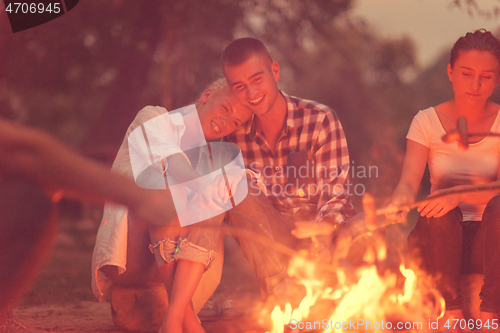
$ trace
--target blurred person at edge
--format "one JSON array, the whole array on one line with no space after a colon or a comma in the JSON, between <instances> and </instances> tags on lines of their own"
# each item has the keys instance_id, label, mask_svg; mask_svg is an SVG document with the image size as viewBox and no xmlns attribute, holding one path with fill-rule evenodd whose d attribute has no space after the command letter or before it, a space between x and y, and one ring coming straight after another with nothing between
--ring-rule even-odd
<instances>
[{"instance_id":1,"label":"blurred person at edge","mask_svg":"<svg viewBox=\"0 0 500 333\"><path fill-rule=\"evenodd\" d=\"M431 177L431 194L427 197L430 201L420 204L417 209L420 215L416 225L408 237L408 244L412 254L421 259L422 268L436 277L437 287L445 299L447 318L463 318L462 308L463 304L460 287L460 271L470 271L484 274L484 283L480 294L481 300L480 311L483 324L488 320L491 328L494 319L498 320L500 297L500 246L500 198L497 191L462 193L431 199L444 191L465 189L482 184L488 185L499 180L500 166L500 138L486 135L491 132L500 133L500 105L488 100L500 81L500 42L489 31L477 30L457 39L452 49L447 71L454 93L453 99L421 111L414 118L407 136L407 146L401 178L393 194L391 205L396 206L414 203L425 168L428 163ZM442 137L456 129L459 117L465 117L469 133L486 133L478 137L470 137L467 150L457 144L443 142ZM408 210L398 214L405 218ZM440 321L445 323L446 317Z\"/></svg>"},{"instance_id":2,"label":"blurred person at edge","mask_svg":"<svg viewBox=\"0 0 500 333\"><path fill-rule=\"evenodd\" d=\"M110 171L106 167L81 156L44 132L0 119L0 332L9 332L16 327L16 322L11 313L11 307L30 285L49 253L56 235L57 214L54 203L63 196L89 201L103 202L107 200L127 206L139 224L155 226L179 225L169 191L152 191L139 188L131 179Z\"/></svg>"}]
</instances>

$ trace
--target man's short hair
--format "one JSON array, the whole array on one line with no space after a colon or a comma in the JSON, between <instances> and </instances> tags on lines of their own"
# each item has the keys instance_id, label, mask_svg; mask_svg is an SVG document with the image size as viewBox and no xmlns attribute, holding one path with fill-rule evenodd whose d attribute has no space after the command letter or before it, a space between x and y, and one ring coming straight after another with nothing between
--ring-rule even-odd
<instances>
[{"instance_id":1,"label":"man's short hair","mask_svg":"<svg viewBox=\"0 0 500 333\"><path fill-rule=\"evenodd\" d=\"M222 54L220 62L223 70L224 71L225 66L236 66L241 64L248 60L252 55L258 55L266 57L269 59L270 64L272 63L272 59L267 49L263 43L258 39L249 37L237 39L230 43L224 50Z\"/></svg>"}]
</instances>

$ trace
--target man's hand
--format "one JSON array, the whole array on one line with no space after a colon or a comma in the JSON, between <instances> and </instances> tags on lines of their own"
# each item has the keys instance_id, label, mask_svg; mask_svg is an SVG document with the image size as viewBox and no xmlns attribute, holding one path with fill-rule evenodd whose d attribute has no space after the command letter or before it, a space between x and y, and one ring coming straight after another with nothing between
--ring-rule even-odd
<instances>
[{"instance_id":1,"label":"man's hand","mask_svg":"<svg viewBox=\"0 0 500 333\"><path fill-rule=\"evenodd\" d=\"M200 179L200 184L198 192L200 196L200 205L202 208L217 209L223 209L221 206L225 205L230 199L229 188L233 196L236 193L239 183L245 176L245 171L241 169L230 169L226 170L227 184L223 174L220 174L212 181L204 179Z\"/></svg>"},{"instance_id":2,"label":"man's hand","mask_svg":"<svg viewBox=\"0 0 500 333\"><path fill-rule=\"evenodd\" d=\"M222 182L219 178L219 180L210 181L205 179L200 179L200 184L198 191L199 197L199 203L200 207L208 209L217 210L222 210L223 205L228 201L223 201L219 193L220 187L226 188L225 183L222 176Z\"/></svg>"},{"instance_id":3,"label":"man's hand","mask_svg":"<svg viewBox=\"0 0 500 333\"><path fill-rule=\"evenodd\" d=\"M332 256L330 249L332 235L336 230L335 224L327 222L315 222L297 221L295 223L296 229L292 230L292 234L297 238L307 238L311 237L312 241L309 249L312 256L319 261L327 263L331 262Z\"/></svg>"}]
</instances>

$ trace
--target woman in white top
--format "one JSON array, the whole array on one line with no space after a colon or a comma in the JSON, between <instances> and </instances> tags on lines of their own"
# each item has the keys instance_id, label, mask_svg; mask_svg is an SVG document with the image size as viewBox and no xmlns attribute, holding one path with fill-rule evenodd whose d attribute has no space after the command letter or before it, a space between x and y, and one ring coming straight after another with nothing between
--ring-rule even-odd
<instances>
[{"instance_id":1,"label":"woman in white top","mask_svg":"<svg viewBox=\"0 0 500 333\"><path fill-rule=\"evenodd\" d=\"M463 149L455 143L446 143L441 140L444 134L454 131L459 117L466 117L469 133L500 132L499 105L488 100L500 81L500 42L488 31L478 30L458 39L453 48L447 70L454 92L454 99L419 112L415 117L407 136L407 148L401 178L393 194L392 206L414 203L426 165L429 165L432 186L430 198L444 190L494 182L498 180L500 159L500 138L491 136L473 137L467 149ZM437 278L437 287L445 298L448 317L463 318L459 279L461 269L472 266L478 267L484 274L484 283L481 293L481 317L483 324L489 319L490 328L498 314L500 298L500 248L498 244L500 237L500 197L495 197L499 192L465 193L438 198L417 206L420 217L408 240L411 252L420 254L423 269Z\"/></svg>"}]
</instances>

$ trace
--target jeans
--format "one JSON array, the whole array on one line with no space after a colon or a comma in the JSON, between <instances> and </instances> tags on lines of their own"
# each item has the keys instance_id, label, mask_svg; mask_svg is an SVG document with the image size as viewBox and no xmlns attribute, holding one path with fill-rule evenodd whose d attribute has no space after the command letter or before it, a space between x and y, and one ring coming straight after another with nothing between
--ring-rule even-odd
<instances>
[{"instance_id":1,"label":"jeans","mask_svg":"<svg viewBox=\"0 0 500 333\"><path fill-rule=\"evenodd\" d=\"M421 261L421 267L428 273L436 277L437 288L442 294L446 302L446 310L453 310L462 309L462 300L460 288L460 273L484 273L484 284L481 290L481 311L498 313L500 298L500 249L498 245L500 240L500 195L491 199L485 208L482 221L478 222L462 221L462 213L458 207L439 218L432 218L420 217L415 227L408 237L408 243L411 253L420 257Z\"/></svg>"},{"instance_id":2,"label":"jeans","mask_svg":"<svg viewBox=\"0 0 500 333\"><path fill-rule=\"evenodd\" d=\"M201 263L208 269L211 263L216 257L215 249L218 241L223 217L216 216L212 218L181 229L185 229L183 235L171 237L169 234L170 227L152 229L150 233L151 237L151 244L149 247L150 251L155 255L156 262L159 267L172 261L181 259Z\"/></svg>"}]
</instances>

